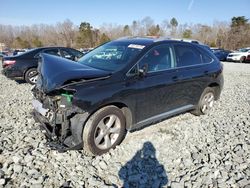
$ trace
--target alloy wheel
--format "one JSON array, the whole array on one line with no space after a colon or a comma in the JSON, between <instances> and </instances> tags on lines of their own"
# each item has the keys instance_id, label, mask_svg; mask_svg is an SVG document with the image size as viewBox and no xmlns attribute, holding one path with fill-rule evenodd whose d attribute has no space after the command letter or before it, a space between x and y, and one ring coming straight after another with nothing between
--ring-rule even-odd
<instances>
[{"instance_id":1,"label":"alloy wheel","mask_svg":"<svg viewBox=\"0 0 250 188\"><path fill-rule=\"evenodd\" d=\"M35 84L36 83L38 78L38 74L37 71L31 71L28 75L28 77L30 81L30 82Z\"/></svg>"},{"instance_id":2,"label":"alloy wheel","mask_svg":"<svg viewBox=\"0 0 250 188\"><path fill-rule=\"evenodd\" d=\"M95 134L94 140L95 144L98 148L102 150L107 149L112 147L113 145L117 140L119 136L121 128L121 122L117 115L112 114L105 117L99 122L95 130L94 136Z\"/></svg>"},{"instance_id":3,"label":"alloy wheel","mask_svg":"<svg viewBox=\"0 0 250 188\"><path fill-rule=\"evenodd\" d=\"M209 92L205 94L202 100L201 110L204 114L211 110L212 106L213 108L214 100L214 96L213 92Z\"/></svg>"}]
</instances>

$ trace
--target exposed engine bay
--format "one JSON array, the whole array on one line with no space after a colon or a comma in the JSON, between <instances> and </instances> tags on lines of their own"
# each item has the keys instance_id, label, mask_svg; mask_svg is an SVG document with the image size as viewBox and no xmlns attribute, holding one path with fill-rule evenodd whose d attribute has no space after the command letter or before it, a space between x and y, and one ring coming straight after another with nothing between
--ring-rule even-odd
<instances>
[{"instance_id":1,"label":"exposed engine bay","mask_svg":"<svg viewBox=\"0 0 250 188\"><path fill-rule=\"evenodd\" d=\"M36 121L40 123L41 127L44 131L43 131L48 139L48 145L53 148L58 150L63 151L71 149L82 149L83 145L82 140L82 131L84 123L87 117L87 113L83 111L78 107L72 104L73 96L72 92L62 90L57 92L50 95L46 95L40 90L36 86L31 90L34 96L34 100L32 102L34 109L32 113Z\"/></svg>"}]
</instances>

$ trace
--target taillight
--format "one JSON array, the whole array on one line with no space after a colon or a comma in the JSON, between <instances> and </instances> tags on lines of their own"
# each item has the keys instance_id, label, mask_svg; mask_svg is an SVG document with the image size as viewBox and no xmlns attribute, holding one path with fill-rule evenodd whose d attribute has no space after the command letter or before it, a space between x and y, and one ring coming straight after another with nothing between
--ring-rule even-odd
<instances>
[{"instance_id":1,"label":"taillight","mask_svg":"<svg viewBox=\"0 0 250 188\"><path fill-rule=\"evenodd\" d=\"M3 67L4 67L15 64L17 62L14 60L4 60L3 63Z\"/></svg>"}]
</instances>

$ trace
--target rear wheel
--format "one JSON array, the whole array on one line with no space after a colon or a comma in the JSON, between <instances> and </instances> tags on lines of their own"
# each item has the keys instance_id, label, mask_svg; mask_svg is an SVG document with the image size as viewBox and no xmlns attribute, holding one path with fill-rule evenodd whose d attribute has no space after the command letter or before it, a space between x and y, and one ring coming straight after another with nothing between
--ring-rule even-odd
<instances>
[{"instance_id":1,"label":"rear wheel","mask_svg":"<svg viewBox=\"0 0 250 188\"><path fill-rule=\"evenodd\" d=\"M215 98L215 92L213 88L209 87L207 87L203 92L200 99L198 104L195 110L191 112L192 114L197 115L201 115L208 114L209 112L212 108L214 104Z\"/></svg>"},{"instance_id":2,"label":"rear wheel","mask_svg":"<svg viewBox=\"0 0 250 188\"><path fill-rule=\"evenodd\" d=\"M126 132L125 127L125 118L121 110L118 108L114 106L108 106L99 110L93 114L87 122L84 128L83 133L83 137L84 149L88 154L93 155L99 155L103 154L107 152L112 148L115 148L116 145L120 144L124 137Z\"/></svg>"},{"instance_id":3,"label":"rear wheel","mask_svg":"<svg viewBox=\"0 0 250 188\"><path fill-rule=\"evenodd\" d=\"M38 74L37 68L30 68L32 69L28 69L25 74L25 80L28 84L29 83L33 85L37 82Z\"/></svg>"}]
</instances>

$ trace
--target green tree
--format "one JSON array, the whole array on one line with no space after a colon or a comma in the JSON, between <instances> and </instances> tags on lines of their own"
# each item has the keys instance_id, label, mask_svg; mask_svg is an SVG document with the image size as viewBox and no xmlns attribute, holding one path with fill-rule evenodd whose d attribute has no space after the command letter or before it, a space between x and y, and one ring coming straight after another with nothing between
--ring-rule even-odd
<instances>
[{"instance_id":1,"label":"green tree","mask_svg":"<svg viewBox=\"0 0 250 188\"><path fill-rule=\"evenodd\" d=\"M124 36L128 36L131 35L130 27L127 25L125 25L123 29L123 34Z\"/></svg>"},{"instance_id":2,"label":"green tree","mask_svg":"<svg viewBox=\"0 0 250 188\"><path fill-rule=\"evenodd\" d=\"M177 19L173 17L170 21L171 29L171 34L172 36L176 36L176 32L178 24L178 23Z\"/></svg>"},{"instance_id":3,"label":"green tree","mask_svg":"<svg viewBox=\"0 0 250 188\"><path fill-rule=\"evenodd\" d=\"M191 38L192 36L192 31L190 29L186 29L183 33L182 37L185 38Z\"/></svg>"},{"instance_id":4,"label":"green tree","mask_svg":"<svg viewBox=\"0 0 250 188\"><path fill-rule=\"evenodd\" d=\"M217 42L213 41L209 43L209 46L212 47L217 47L216 43Z\"/></svg>"},{"instance_id":5,"label":"green tree","mask_svg":"<svg viewBox=\"0 0 250 188\"><path fill-rule=\"evenodd\" d=\"M32 41L33 46L36 47L42 47L43 45L42 41L40 41L38 37L35 37Z\"/></svg>"},{"instance_id":6,"label":"green tree","mask_svg":"<svg viewBox=\"0 0 250 188\"><path fill-rule=\"evenodd\" d=\"M93 29L91 25L89 24L91 23L83 22L80 25L79 30L79 34L77 38L77 43L79 47L83 48L87 48L92 47L94 46L93 35Z\"/></svg>"},{"instance_id":7,"label":"green tree","mask_svg":"<svg viewBox=\"0 0 250 188\"><path fill-rule=\"evenodd\" d=\"M231 27L229 32L228 33L228 48L230 49L234 49L241 48L250 44L250 39L249 35L250 31L250 24L248 23L248 19L245 18L245 16L240 16L238 17L233 17L231 20Z\"/></svg>"},{"instance_id":8,"label":"green tree","mask_svg":"<svg viewBox=\"0 0 250 188\"><path fill-rule=\"evenodd\" d=\"M110 38L104 33L103 33L100 38L99 41L99 45L103 44L110 41Z\"/></svg>"},{"instance_id":9,"label":"green tree","mask_svg":"<svg viewBox=\"0 0 250 188\"><path fill-rule=\"evenodd\" d=\"M26 40L21 39L23 38L17 37L16 37L15 41L14 44L15 42L15 47L20 48L30 48L31 46L29 42Z\"/></svg>"},{"instance_id":10,"label":"green tree","mask_svg":"<svg viewBox=\"0 0 250 188\"><path fill-rule=\"evenodd\" d=\"M170 21L171 26L173 27L177 27L178 26L178 22L176 18L173 17Z\"/></svg>"},{"instance_id":11,"label":"green tree","mask_svg":"<svg viewBox=\"0 0 250 188\"><path fill-rule=\"evenodd\" d=\"M160 32L160 27L158 24L155 26L151 26L148 31L147 35L152 36L158 36Z\"/></svg>"},{"instance_id":12,"label":"green tree","mask_svg":"<svg viewBox=\"0 0 250 188\"><path fill-rule=\"evenodd\" d=\"M233 17L231 20L231 27L235 27L244 26L247 24L248 21L249 20L244 17L246 16L240 16L238 17Z\"/></svg>"},{"instance_id":13,"label":"green tree","mask_svg":"<svg viewBox=\"0 0 250 188\"><path fill-rule=\"evenodd\" d=\"M137 32L138 28L138 24L137 21L133 21L132 26L132 35L135 36L136 36L138 31Z\"/></svg>"}]
</instances>

